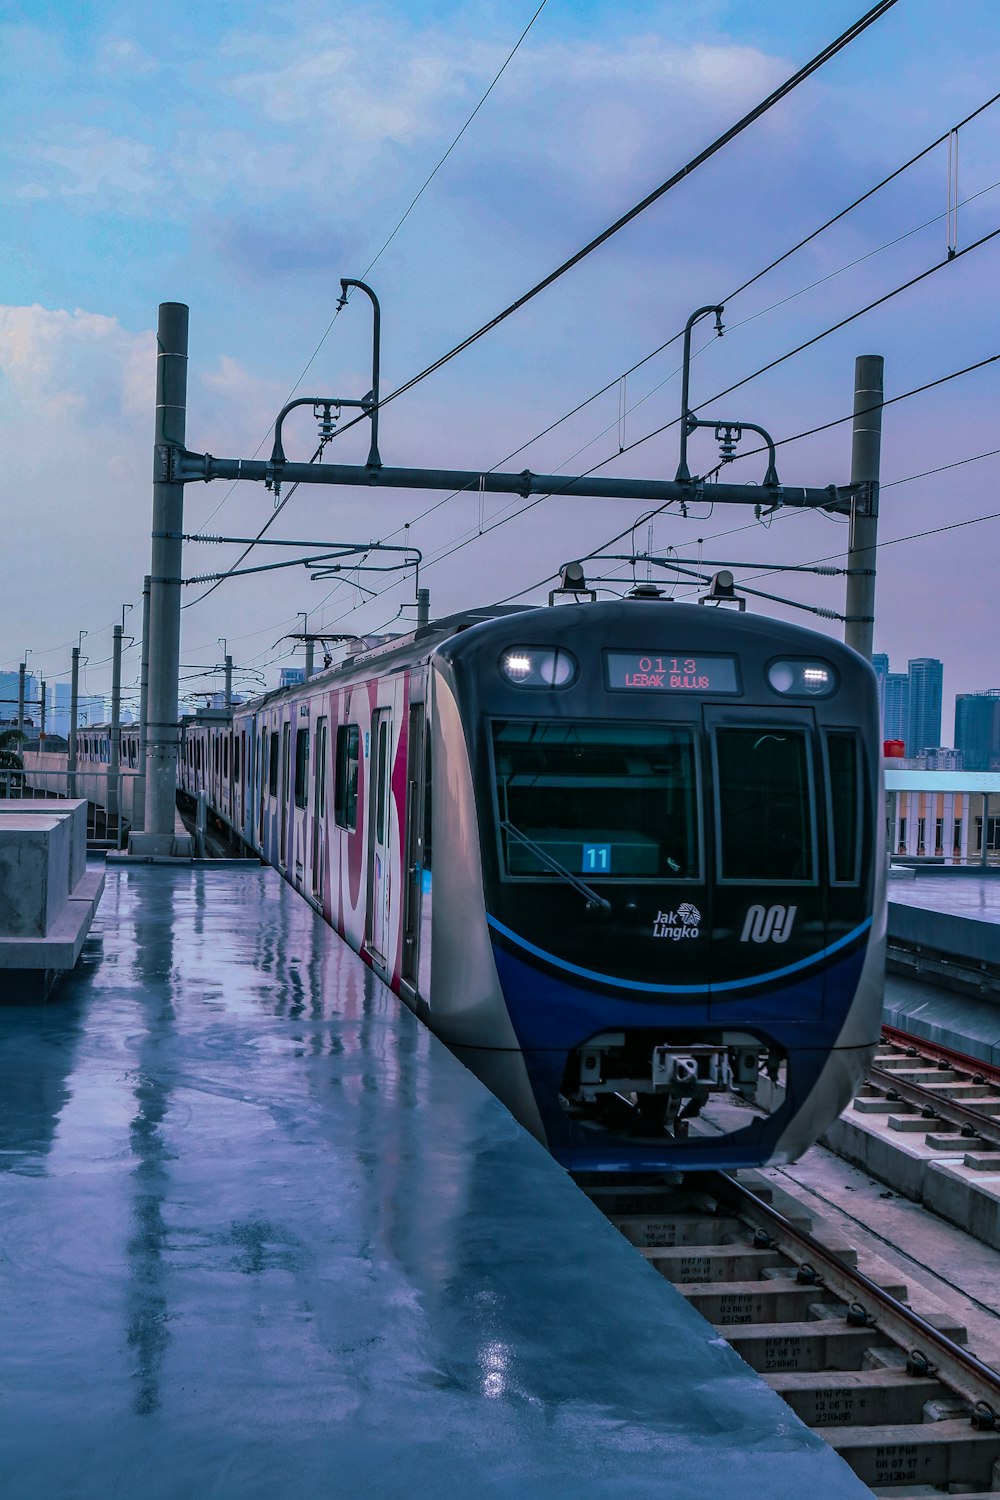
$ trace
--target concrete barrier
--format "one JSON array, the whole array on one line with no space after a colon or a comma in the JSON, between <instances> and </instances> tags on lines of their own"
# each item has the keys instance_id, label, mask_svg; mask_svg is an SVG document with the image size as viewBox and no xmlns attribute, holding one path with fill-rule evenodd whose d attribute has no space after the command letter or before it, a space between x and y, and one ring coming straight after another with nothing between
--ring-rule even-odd
<instances>
[{"instance_id":1,"label":"concrete barrier","mask_svg":"<svg viewBox=\"0 0 1000 1500\"><path fill-rule=\"evenodd\" d=\"M74 968L92 923L104 886L104 869L86 869L86 802L54 802L50 811L16 800L0 804L0 1002L19 1002L46 999L59 973Z\"/></svg>"}]
</instances>

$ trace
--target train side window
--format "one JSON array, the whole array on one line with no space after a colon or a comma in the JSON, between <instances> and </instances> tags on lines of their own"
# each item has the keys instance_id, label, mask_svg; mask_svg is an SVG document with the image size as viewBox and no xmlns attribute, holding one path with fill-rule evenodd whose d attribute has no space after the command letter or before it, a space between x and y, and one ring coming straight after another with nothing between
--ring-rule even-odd
<instances>
[{"instance_id":1,"label":"train side window","mask_svg":"<svg viewBox=\"0 0 1000 1500\"><path fill-rule=\"evenodd\" d=\"M224 777L229 777L229 740L228 736L223 741L222 751L223 753L223 773Z\"/></svg>"},{"instance_id":2,"label":"train side window","mask_svg":"<svg viewBox=\"0 0 1000 1500\"><path fill-rule=\"evenodd\" d=\"M337 733L334 814L335 823L342 828L354 831L357 825L357 806L360 740L359 726L354 724L340 726Z\"/></svg>"},{"instance_id":3,"label":"train side window","mask_svg":"<svg viewBox=\"0 0 1000 1500\"><path fill-rule=\"evenodd\" d=\"M860 763L860 746L854 733L830 732L826 736L830 802L832 846L832 878L838 884L857 884L860 878L862 849L862 805Z\"/></svg>"},{"instance_id":4,"label":"train side window","mask_svg":"<svg viewBox=\"0 0 1000 1500\"><path fill-rule=\"evenodd\" d=\"M717 831L720 863L718 876L725 881L768 881L778 883L812 883L815 879L814 830L808 737L802 729L762 725L744 728L719 728L715 735Z\"/></svg>"},{"instance_id":5,"label":"train side window","mask_svg":"<svg viewBox=\"0 0 1000 1500\"><path fill-rule=\"evenodd\" d=\"M278 792L279 756L279 738L276 730L272 730L270 737L270 747L268 789L271 796L276 797Z\"/></svg>"},{"instance_id":6,"label":"train side window","mask_svg":"<svg viewBox=\"0 0 1000 1500\"><path fill-rule=\"evenodd\" d=\"M308 800L308 778L310 733L307 727L298 728L296 735L294 797L295 805L302 809L306 808Z\"/></svg>"},{"instance_id":7,"label":"train side window","mask_svg":"<svg viewBox=\"0 0 1000 1500\"><path fill-rule=\"evenodd\" d=\"M240 741L238 736L234 736L233 745L233 780L238 783L241 779L241 764Z\"/></svg>"}]
</instances>

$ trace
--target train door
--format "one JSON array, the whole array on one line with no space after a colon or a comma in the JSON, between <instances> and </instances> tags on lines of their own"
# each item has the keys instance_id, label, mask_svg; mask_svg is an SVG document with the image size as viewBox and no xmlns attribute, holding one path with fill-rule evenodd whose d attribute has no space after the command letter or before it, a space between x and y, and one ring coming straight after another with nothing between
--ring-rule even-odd
<instances>
[{"instance_id":1,"label":"train door","mask_svg":"<svg viewBox=\"0 0 1000 1500\"><path fill-rule=\"evenodd\" d=\"M281 778L278 790L280 809L280 827L278 861L281 868L286 868L288 858L287 838L290 791L290 760L291 726L287 720L282 724L281 743Z\"/></svg>"},{"instance_id":2,"label":"train door","mask_svg":"<svg viewBox=\"0 0 1000 1500\"><path fill-rule=\"evenodd\" d=\"M390 709L378 709L373 716L370 768L371 781L369 799L369 863L367 945L374 958L388 968L389 913L390 905L390 811L392 762L391 749L392 717Z\"/></svg>"},{"instance_id":3,"label":"train door","mask_svg":"<svg viewBox=\"0 0 1000 1500\"><path fill-rule=\"evenodd\" d=\"M423 780L424 704L416 703L410 705L408 731L405 850L405 874L401 978L415 987L418 975L419 940L423 867Z\"/></svg>"},{"instance_id":4,"label":"train door","mask_svg":"<svg viewBox=\"0 0 1000 1500\"><path fill-rule=\"evenodd\" d=\"M311 875L313 896L322 903L324 895L324 876L325 856L328 723L327 717L321 717L317 720L314 762L314 777L313 818L311 848Z\"/></svg>"},{"instance_id":5,"label":"train door","mask_svg":"<svg viewBox=\"0 0 1000 1500\"><path fill-rule=\"evenodd\" d=\"M239 774L237 783L238 809L237 813L238 825L242 835L246 832L245 825L248 791L250 783L250 769L247 758L248 748L247 735L245 728L239 732L238 770Z\"/></svg>"},{"instance_id":6,"label":"train door","mask_svg":"<svg viewBox=\"0 0 1000 1500\"><path fill-rule=\"evenodd\" d=\"M268 751L268 731L266 725L260 728L257 768L258 823L257 834L257 844L260 849L264 848L267 799Z\"/></svg>"},{"instance_id":7,"label":"train door","mask_svg":"<svg viewBox=\"0 0 1000 1500\"><path fill-rule=\"evenodd\" d=\"M824 991L822 966L810 966L826 947L825 867L818 788L822 785L812 709L790 707L780 711L736 705L703 710L710 761L713 880L711 1012L737 1018L743 997L754 992L755 979L763 987L752 999L755 1017L770 1015L808 1024L822 1018Z\"/></svg>"},{"instance_id":8,"label":"train door","mask_svg":"<svg viewBox=\"0 0 1000 1500\"><path fill-rule=\"evenodd\" d=\"M305 864L310 843L309 817L310 785L310 732L309 709L307 704L299 704L295 730L294 780L294 799L292 813L292 851L291 860L295 882L301 890L306 877Z\"/></svg>"}]
</instances>

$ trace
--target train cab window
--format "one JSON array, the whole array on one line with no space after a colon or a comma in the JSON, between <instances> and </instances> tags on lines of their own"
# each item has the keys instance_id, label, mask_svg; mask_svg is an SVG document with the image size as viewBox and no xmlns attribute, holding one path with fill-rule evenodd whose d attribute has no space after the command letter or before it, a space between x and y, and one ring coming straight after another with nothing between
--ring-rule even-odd
<instances>
[{"instance_id":1,"label":"train cab window","mask_svg":"<svg viewBox=\"0 0 1000 1500\"><path fill-rule=\"evenodd\" d=\"M585 878L688 880L700 878L698 795L694 731L685 726L513 721L493 721L493 753L502 860L507 877L559 878L560 870Z\"/></svg>"},{"instance_id":2,"label":"train cab window","mask_svg":"<svg viewBox=\"0 0 1000 1500\"><path fill-rule=\"evenodd\" d=\"M829 732L826 737L832 836L832 878L838 884L857 884L860 878L862 847L861 833L862 813L860 765L860 746L855 735L850 733Z\"/></svg>"},{"instance_id":3,"label":"train cab window","mask_svg":"<svg viewBox=\"0 0 1000 1500\"><path fill-rule=\"evenodd\" d=\"M337 734L334 807L334 822L341 828L355 830L357 823L357 809L360 739L359 725L354 724L339 726Z\"/></svg>"},{"instance_id":4,"label":"train cab window","mask_svg":"<svg viewBox=\"0 0 1000 1500\"><path fill-rule=\"evenodd\" d=\"M717 833L720 859L719 878L728 881L803 883L815 880L814 827L808 740L805 732L796 728L778 728L762 725L744 728L718 728L715 741Z\"/></svg>"},{"instance_id":5,"label":"train cab window","mask_svg":"<svg viewBox=\"0 0 1000 1500\"><path fill-rule=\"evenodd\" d=\"M270 738L269 771L268 784L269 793L272 797L276 797L278 792L279 760L279 738L276 731L272 731Z\"/></svg>"},{"instance_id":6,"label":"train cab window","mask_svg":"<svg viewBox=\"0 0 1000 1500\"><path fill-rule=\"evenodd\" d=\"M310 732L306 726L298 729L296 734L294 800L297 807L304 809L308 801L308 781Z\"/></svg>"}]
</instances>

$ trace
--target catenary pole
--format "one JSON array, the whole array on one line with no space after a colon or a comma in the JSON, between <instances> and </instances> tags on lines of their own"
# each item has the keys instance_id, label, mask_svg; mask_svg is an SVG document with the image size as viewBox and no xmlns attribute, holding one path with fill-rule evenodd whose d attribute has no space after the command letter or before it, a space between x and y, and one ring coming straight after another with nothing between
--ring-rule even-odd
<instances>
[{"instance_id":1,"label":"catenary pole","mask_svg":"<svg viewBox=\"0 0 1000 1500\"><path fill-rule=\"evenodd\" d=\"M865 355L856 358L852 452L851 486L858 486L851 501L846 604L845 642L870 662L873 645L878 513L884 361L880 355Z\"/></svg>"},{"instance_id":2,"label":"catenary pole","mask_svg":"<svg viewBox=\"0 0 1000 1500\"><path fill-rule=\"evenodd\" d=\"M121 705L121 673L123 626L116 623L113 633L113 650L109 764L107 810L110 818L115 817L116 827L120 830L121 801L120 796L120 727Z\"/></svg>"},{"instance_id":3,"label":"catenary pole","mask_svg":"<svg viewBox=\"0 0 1000 1500\"><path fill-rule=\"evenodd\" d=\"M231 711L232 707L232 685L233 659L230 653L225 655L225 707L227 711Z\"/></svg>"},{"instance_id":4,"label":"catenary pole","mask_svg":"<svg viewBox=\"0 0 1000 1500\"><path fill-rule=\"evenodd\" d=\"M139 739L138 772L133 785L133 804L132 827L134 831L142 831L145 826L145 798L146 776L148 670L150 576L146 575L144 579L142 603L142 627L139 712Z\"/></svg>"},{"instance_id":5,"label":"catenary pole","mask_svg":"<svg viewBox=\"0 0 1000 1500\"><path fill-rule=\"evenodd\" d=\"M23 736L24 730L25 708L25 688L26 664L23 660L19 665L18 678L17 732L19 736Z\"/></svg>"},{"instance_id":6,"label":"catenary pole","mask_svg":"<svg viewBox=\"0 0 1000 1500\"><path fill-rule=\"evenodd\" d=\"M40 679L40 695L39 699L40 717L39 744L39 750L44 752L44 743L46 736L46 684L44 679Z\"/></svg>"},{"instance_id":7,"label":"catenary pole","mask_svg":"<svg viewBox=\"0 0 1000 1500\"><path fill-rule=\"evenodd\" d=\"M76 794L77 748L78 699L80 646L72 647L70 718L68 738L68 796L75 798Z\"/></svg>"},{"instance_id":8,"label":"catenary pole","mask_svg":"<svg viewBox=\"0 0 1000 1500\"><path fill-rule=\"evenodd\" d=\"M180 576L182 543L178 537L183 528L183 483L174 475L173 454L185 441L188 333L189 309L184 303L160 303L158 316L152 541L149 603L145 818L143 832L130 839L130 852L142 855L170 855L180 851L180 841L175 839L178 686L180 639Z\"/></svg>"}]
</instances>

